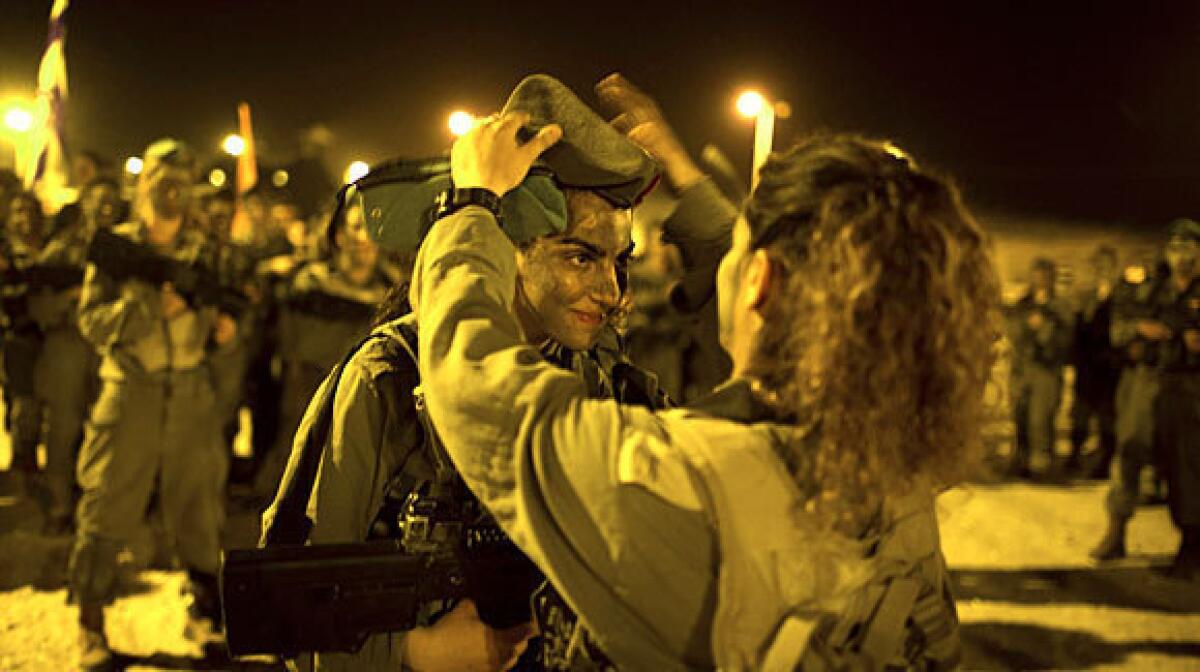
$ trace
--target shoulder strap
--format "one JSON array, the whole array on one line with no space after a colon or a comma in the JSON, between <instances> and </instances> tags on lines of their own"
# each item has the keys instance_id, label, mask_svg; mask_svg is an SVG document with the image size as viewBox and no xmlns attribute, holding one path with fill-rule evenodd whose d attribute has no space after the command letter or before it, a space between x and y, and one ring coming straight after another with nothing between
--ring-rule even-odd
<instances>
[{"instance_id":1,"label":"shoulder strap","mask_svg":"<svg viewBox=\"0 0 1200 672\"><path fill-rule=\"evenodd\" d=\"M263 546L300 545L307 541L312 525L307 513L308 504L322 457L331 431L336 393L341 376L350 359L369 341L379 338L389 338L386 332L375 330L350 350L330 374L331 381L320 398L318 411L305 436L294 477L288 481L276 507L275 514L264 534Z\"/></svg>"},{"instance_id":2,"label":"shoulder strap","mask_svg":"<svg viewBox=\"0 0 1200 672\"><path fill-rule=\"evenodd\" d=\"M418 385L413 391L413 401L417 416L420 423L429 457L433 462L436 472L435 487L444 487L456 479L457 473L452 461L441 442L429 416L426 406L422 387ZM398 324L397 329L402 336L401 344L419 371L418 348L418 337L416 331L409 324Z\"/></svg>"}]
</instances>

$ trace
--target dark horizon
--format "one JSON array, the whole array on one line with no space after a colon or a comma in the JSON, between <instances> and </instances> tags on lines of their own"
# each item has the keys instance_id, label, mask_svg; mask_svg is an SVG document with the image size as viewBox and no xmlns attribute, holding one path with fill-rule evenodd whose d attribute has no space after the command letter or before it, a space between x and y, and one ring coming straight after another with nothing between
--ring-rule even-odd
<instances>
[{"instance_id":1,"label":"dark horizon","mask_svg":"<svg viewBox=\"0 0 1200 672\"><path fill-rule=\"evenodd\" d=\"M749 165L752 125L733 114L733 96L750 85L791 103L794 115L777 126L777 149L795 135L821 128L890 138L926 163L956 177L972 205L1077 220L1114 222L1148 228L1200 212L1200 91L1192 80L1200 70L1200 6L1183 2L1113 8L1067 3L1050 12L1031 3L1018 9L967 7L942 8L738 7L737 13L609 4L589 15L561 8L409 8L382 2L345 3L332 12L327 3L165 3L75 1L67 12L67 59L70 82L68 138L72 148L93 148L119 162L161 135L176 135L215 155L221 136L236 129L236 103L247 99L253 108L261 161L281 164L295 156L300 129L322 121L336 134L329 166L339 171L352 159L379 161L399 154L430 155L447 147L446 114L459 107L483 114L498 108L513 85L525 74L548 71L594 102L590 85L609 72L620 71L656 96L691 150L715 142L744 173ZM50 2L11 2L0 30L0 97L32 90Z\"/></svg>"}]
</instances>

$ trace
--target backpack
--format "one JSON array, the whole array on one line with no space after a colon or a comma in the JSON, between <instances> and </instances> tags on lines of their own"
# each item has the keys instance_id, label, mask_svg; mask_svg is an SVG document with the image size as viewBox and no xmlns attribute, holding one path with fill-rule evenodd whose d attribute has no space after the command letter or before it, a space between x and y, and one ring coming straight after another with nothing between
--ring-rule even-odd
<instances>
[{"instance_id":1,"label":"backpack","mask_svg":"<svg viewBox=\"0 0 1200 672\"><path fill-rule=\"evenodd\" d=\"M763 670L791 670L806 672L908 669L939 671L959 668L962 656L958 619L938 542L936 519L929 509L915 507L899 514L880 533L868 554L879 564L876 573L852 598L841 614L824 620L815 628L789 617L779 626L763 660ZM913 558L913 549L923 554Z\"/></svg>"}]
</instances>

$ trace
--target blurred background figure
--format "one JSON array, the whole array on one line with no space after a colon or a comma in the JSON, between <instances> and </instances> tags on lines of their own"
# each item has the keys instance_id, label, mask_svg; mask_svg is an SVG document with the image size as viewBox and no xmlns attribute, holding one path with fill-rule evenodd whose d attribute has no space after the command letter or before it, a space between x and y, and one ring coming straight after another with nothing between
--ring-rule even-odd
<instances>
[{"instance_id":1,"label":"blurred background figure","mask_svg":"<svg viewBox=\"0 0 1200 672\"><path fill-rule=\"evenodd\" d=\"M75 191L77 198L73 201L64 205L54 216L49 233L54 236L59 231L78 224L82 217L83 201L87 187L99 178L115 180L112 162L97 152L90 150L76 152L70 162L69 184ZM116 214L116 219L123 222L128 213L123 210Z\"/></svg>"},{"instance_id":2,"label":"blurred background figure","mask_svg":"<svg viewBox=\"0 0 1200 672\"><path fill-rule=\"evenodd\" d=\"M696 336L707 332L697 323L716 316L678 309L675 289L683 268L679 250L664 233L664 224L677 214L669 209L664 222L663 209L676 207L663 196L653 195L634 212L634 238L636 245L629 271L630 309L624 329L628 355L632 362L656 374L662 390L678 403L686 403L704 396L727 377L730 365L727 355L708 339Z\"/></svg>"},{"instance_id":3,"label":"blurred background figure","mask_svg":"<svg viewBox=\"0 0 1200 672\"><path fill-rule=\"evenodd\" d=\"M1047 258L1036 258L1032 264L1028 290L1011 310L1009 322L1013 351L1010 387L1015 426L1014 450L1009 466L1010 475L1020 478L1032 478L1031 462L1034 456L1046 458L1048 471L1056 469L1054 420L1060 405L1064 367L1067 363L1071 336L1069 312L1055 293L1055 264Z\"/></svg>"},{"instance_id":4,"label":"blurred background figure","mask_svg":"<svg viewBox=\"0 0 1200 672\"><path fill-rule=\"evenodd\" d=\"M57 229L37 260L47 275L61 277L30 287L30 308L44 337L35 369L36 393L48 415L44 440L46 448L46 480L49 502L44 528L50 534L68 533L73 522L76 456L88 407L98 388L97 370L99 361L96 352L79 331L77 313L88 246L95 230L112 228L126 208L119 194L119 185L111 178L100 175L91 178L80 190L78 217Z\"/></svg>"},{"instance_id":5,"label":"blurred background figure","mask_svg":"<svg viewBox=\"0 0 1200 672\"><path fill-rule=\"evenodd\" d=\"M41 404L35 391L35 369L42 343L42 333L30 310L28 285L22 275L36 263L43 243L45 219L40 202L33 193L18 191L0 206L6 213L4 236L0 241L0 273L4 274L0 282L0 328L2 332L3 384L6 410L5 425L10 435L12 454L11 469L16 479L17 491L24 496L35 496L38 488L35 477L38 472L37 448L40 442L43 417Z\"/></svg>"},{"instance_id":6,"label":"blurred background figure","mask_svg":"<svg viewBox=\"0 0 1200 672\"><path fill-rule=\"evenodd\" d=\"M214 307L189 302L169 283L156 284L134 276L118 280L95 264L88 264L80 302L79 323L81 333L101 355L101 389L90 415L76 470L82 490L69 569L70 595L79 605L81 668L109 670L114 660L105 632L104 607L116 598L119 555L138 535L155 492L169 537L187 574L191 598L184 634L201 643L217 640L221 622L217 583L227 454L220 444L212 370L222 365L221 356L235 346L237 322ZM114 228L117 234L173 260L212 269L212 254L206 238L189 219L195 163L191 150L170 138L155 142L145 150L143 170L138 178L134 220Z\"/></svg>"},{"instance_id":7,"label":"blurred background figure","mask_svg":"<svg viewBox=\"0 0 1200 672\"><path fill-rule=\"evenodd\" d=\"M255 346L255 319L259 314L263 297L262 284L256 276L255 262L250 249L232 240L235 206L234 192L227 190L216 190L199 198L196 220L198 226L208 240L213 252L214 271L220 284L244 294L250 304L247 312L240 317L238 338L227 359L228 365L213 369L213 384L217 399L217 414L223 440L231 459L230 481L241 479L247 468L244 462L235 458L232 452L235 438L239 430L239 410L246 398L246 379L252 350Z\"/></svg>"},{"instance_id":8,"label":"blurred background figure","mask_svg":"<svg viewBox=\"0 0 1200 672\"><path fill-rule=\"evenodd\" d=\"M1113 339L1117 344L1129 347L1135 361L1123 372L1118 386L1116 430L1119 462L1107 497L1108 527L1099 544L1091 552L1093 558L1103 561L1126 556L1126 528L1138 502L1143 468L1153 465L1167 478L1171 514L1183 537L1170 573L1184 579L1200 578L1200 468L1200 357L1200 281L1197 277L1197 257L1200 252L1200 224L1187 219L1174 221L1168 229L1163 264L1114 309Z\"/></svg>"},{"instance_id":9,"label":"blurred background figure","mask_svg":"<svg viewBox=\"0 0 1200 672\"><path fill-rule=\"evenodd\" d=\"M1112 246L1102 245L1090 257L1091 281L1079 291L1071 359L1075 370L1073 405L1071 409L1071 452L1064 467L1068 475L1078 472L1092 479L1107 479L1116 447L1115 426L1115 396L1122 363L1122 355L1112 344L1110 332L1112 323L1113 295L1119 279L1118 254ZM1093 419L1097 425L1098 447L1089 464L1084 465L1081 460L1084 445L1090 436Z\"/></svg>"},{"instance_id":10,"label":"blurred background figure","mask_svg":"<svg viewBox=\"0 0 1200 672\"><path fill-rule=\"evenodd\" d=\"M348 207L334 225L330 258L302 264L288 283L281 305L278 354L282 358L283 382L279 408L279 425L275 445L260 459L254 480L253 503L257 506L265 505L273 498L291 450L293 436L310 398L326 375L357 342L368 334L375 309L398 279L381 261L378 247L367 235L360 207Z\"/></svg>"},{"instance_id":11,"label":"blurred background figure","mask_svg":"<svg viewBox=\"0 0 1200 672\"><path fill-rule=\"evenodd\" d=\"M337 190L339 185L331 178L326 167L328 150L333 141L333 135L329 128L321 124L316 124L304 130L300 135L299 152L296 159L283 167L289 177L288 188L293 197L301 217L308 219L319 213Z\"/></svg>"}]
</instances>

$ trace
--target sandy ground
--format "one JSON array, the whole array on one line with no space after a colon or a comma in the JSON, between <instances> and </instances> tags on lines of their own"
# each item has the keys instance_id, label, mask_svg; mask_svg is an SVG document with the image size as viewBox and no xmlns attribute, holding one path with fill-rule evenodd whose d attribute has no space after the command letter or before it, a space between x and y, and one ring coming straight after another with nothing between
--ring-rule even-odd
<instances>
[{"instance_id":1,"label":"sandy ground","mask_svg":"<svg viewBox=\"0 0 1200 672\"><path fill-rule=\"evenodd\" d=\"M1200 586L1169 580L1160 574L1179 541L1163 505L1142 507L1132 522L1129 537L1131 557L1123 562L1098 568L1085 555L1102 533L1104 484L1085 482L1064 485L1001 484L973 485L948 492L938 501L945 551L954 572L969 669L1200 670ZM0 471L0 672L73 670L78 654L73 609L67 605L63 580L70 539L40 536L40 513L35 503L15 497L9 475ZM150 531L130 555L124 581L125 593L108 611L108 636L129 670L229 669L278 670L265 662L231 662L213 651L207 655L183 637L185 601L182 572L147 568L154 538ZM230 517L226 547L251 546L256 534L255 517L243 513ZM0 468L8 461L0 434Z\"/></svg>"}]
</instances>

